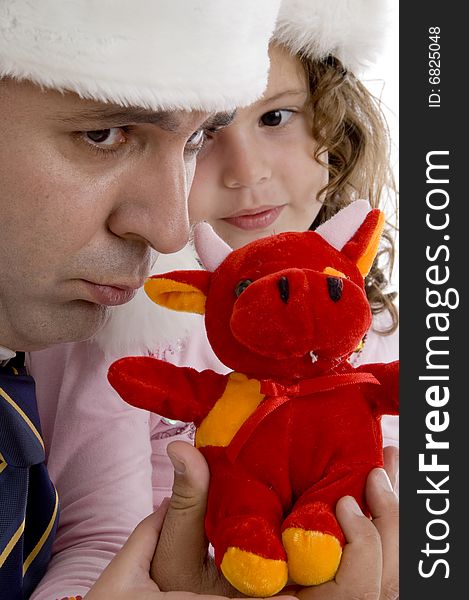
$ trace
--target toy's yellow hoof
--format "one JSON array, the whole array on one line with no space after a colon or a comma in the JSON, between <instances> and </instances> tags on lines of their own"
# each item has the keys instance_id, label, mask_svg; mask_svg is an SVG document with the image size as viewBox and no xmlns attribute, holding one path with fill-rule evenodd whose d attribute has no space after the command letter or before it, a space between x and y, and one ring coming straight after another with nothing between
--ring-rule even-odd
<instances>
[{"instance_id":1,"label":"toy's yellow hoof","mask_svg":"<svg viewBox=\"0 0 469 600\"><path fill-rule=\"evenodd\" d=\"M264 597L273 595L280 591L287 584L288 576L288 570L286 562L282 560L268 559L247 551L232 547L226 551L221 563L221 569L226 579L239 591L248 596L255 597Z\"/></svg>"},{"instance_id":2,"label":"toy's yellow hoof","mask_svg":"<svg viewBox=\"0 0 469 600\"><path fill-rule=\"evenodd\" d=\"M334 536L317 531L306 530L299 528L287 528L282 535L283 544L288 557L288 568L290 577L298 584L305 586L317 585L333 579L339 566L342 553L340 542Z\"/></svg>"}]
</instances>

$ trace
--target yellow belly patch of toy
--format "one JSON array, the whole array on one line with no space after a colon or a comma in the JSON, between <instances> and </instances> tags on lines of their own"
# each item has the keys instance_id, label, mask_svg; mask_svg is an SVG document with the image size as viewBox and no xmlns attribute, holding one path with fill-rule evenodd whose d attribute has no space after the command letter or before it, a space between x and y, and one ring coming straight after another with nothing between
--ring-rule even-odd
<instances>
[{"instance_id":1,"label":"yellow belly patch of toy","mask_svg":"<svg viewBox=\"0 0 469 600\"><path fill-rule=\"evenodd\" d=\"M239 373L231 373L225 391L202 422L196 433L196 446L200 448L206 446L228 446L237 432L244 423L257 408L265 396L260 393L260 382L255 379L249 379L246 375Z\"/></svg>"}]
</instances>

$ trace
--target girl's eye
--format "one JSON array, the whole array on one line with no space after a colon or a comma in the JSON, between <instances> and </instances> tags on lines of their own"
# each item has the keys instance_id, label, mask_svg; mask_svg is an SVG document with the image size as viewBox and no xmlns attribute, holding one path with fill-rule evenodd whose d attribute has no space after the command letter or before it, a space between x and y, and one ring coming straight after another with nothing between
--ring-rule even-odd
<instances>
[{"instance_id":1,"label":"girl's eye","mask_svg":"<svg viewBox=\"0 0 469 600\"><path fill-rule=\"evenodd\" d=\"M103 129L99 130L87 131L83 134L87 142L94 146L107 147L112 147L126 142L126 138L124 135L122 128L116 128Z\"/></svg>"},{"instance_id":2,"label":"girl's eye","mask_svg":"<svg viewBox=\"0 0 469 600\"><path fill-rule=\"evenodd\" d=\"M262 125L269 127L275 127L286 124L294 113L290 110L285 109L281 109L268 112L262 115L260 119Z\"/></svg>"}]
</instances>

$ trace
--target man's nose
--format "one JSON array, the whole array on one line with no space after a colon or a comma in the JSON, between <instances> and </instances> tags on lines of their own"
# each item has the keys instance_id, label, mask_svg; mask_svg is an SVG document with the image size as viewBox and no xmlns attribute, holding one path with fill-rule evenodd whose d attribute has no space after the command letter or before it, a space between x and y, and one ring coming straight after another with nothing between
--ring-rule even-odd
<instances>
[{"instance_id":1,"label":"man's nose","mask_svg":"<svg viewBox=\"0 0 469 600\"><path fill-rule=\"evenodd\" d=\"M128 175L120 186L115 208L108 221L108 227L116 236L143 241L161 253L171 253L180 250L188 241L190 228L188 216L187 201L190 176L183 156L172 157L168 156L146 161Z\"/></svg>"},{"instance_id":2,"label":"man's nose","mask_svg":"<svg viewBox=\"0 0 469 600\"><path fill-rule=\"evenodd\" d=\"M225 146L225 157L223 175L223 182L226 187L236 189L234 188L252 187L269 180L271 176L271 170L266 157L262 150L261 145L253 136L249 137L245 135L231 135Z\"/></svg>"}]
</instances>

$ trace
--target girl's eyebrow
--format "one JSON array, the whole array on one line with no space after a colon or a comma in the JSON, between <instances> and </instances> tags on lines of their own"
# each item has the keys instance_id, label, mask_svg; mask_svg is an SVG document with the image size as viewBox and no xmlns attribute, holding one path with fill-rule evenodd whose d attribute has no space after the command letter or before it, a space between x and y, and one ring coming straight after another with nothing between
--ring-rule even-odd
<instances>
[{"instance_id":1,"label":"girl's eyebrow","mask_svg":"<svg viewBox=\"0 0 469 600\"><path fill-rule=\"evenodd\" d=\"M260 101L260 104L264 104L269 103L288 96L298 96L307 97L307 89L295 89L293 90L285 90L271 96L264 98Z\"/></svg>"}]
</instances>

